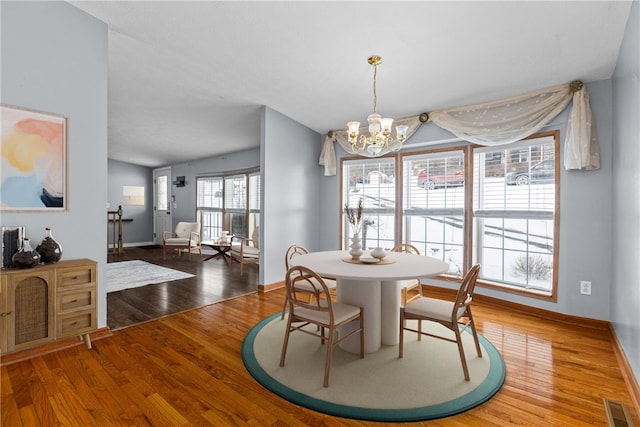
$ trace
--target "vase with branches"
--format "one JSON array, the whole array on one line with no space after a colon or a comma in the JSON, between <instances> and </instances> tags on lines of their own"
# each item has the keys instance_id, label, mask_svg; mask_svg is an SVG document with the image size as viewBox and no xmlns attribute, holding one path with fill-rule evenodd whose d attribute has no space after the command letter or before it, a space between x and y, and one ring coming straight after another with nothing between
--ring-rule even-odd
<instances>
[{"instance_id":1,"label":"vase with branches","mask_svg":"<svg viewBox=\"0 0 640 427\"><path fill-rule=\"evenodd\" d=\"M344 210L348 221L351 225L353 230L353 237L351 237L350 253L353 260L358 260L363 253L361 249L362 248L359 234L361 230L363 221L363 199L360 198L356 209L351 209L346 203Z\"/></svg>"}]
</instances>

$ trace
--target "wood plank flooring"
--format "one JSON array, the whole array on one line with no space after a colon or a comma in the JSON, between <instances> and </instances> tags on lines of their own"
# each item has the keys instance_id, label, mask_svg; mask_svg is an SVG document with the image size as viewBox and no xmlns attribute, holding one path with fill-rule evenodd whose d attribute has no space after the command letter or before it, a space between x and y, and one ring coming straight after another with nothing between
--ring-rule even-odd
<instances>
[{"instance_id":1,"label":"wood plank flooring","mask_svg":"<svg viewBox=\"0 0 640 427\"><path fill-rule=\"evenodd\" d=\"M162 248L159 246L155 248L125 248L123 254L108 254L108 262L140 260L189 273L195 277L107 293L107 324L112 330L187 310L256 291L258 283L258 265L247 265L244 269L244 275L240 276L238 263L227 264L221 256L206 261L202 260L208 257L193 253L190 260L185 253L178 257L175 251L167 255L167 260L163 259Z\"/></svg>"},{"instance_id":2,"label":"wood plank flooring","mask_svg":"<svg viewBox=\"0 0 640 427\"><path fill-rule=\"evenodd\" d=\"M282 290L265 293L255 293L117 330L112 336L94 341L92 350L78 346L1 367L0 389L2 425L11 426L179 426L183 425L206 426L363 426L371 423L333 417L296 406L265 390L245 370L240 354L243 337L258 321L281 310L284 294ZM503 356L507 367L506 383L493 399L465 413L443 419L409 425L448 426L502 426L510 424L533 426L607 426L603 397L627 404L632 411L630 397L615 359L607 331L560 323L499 307L474 303L474 314L480 332L496 346ZM634 424L640 424L634 412Z\"/></svg>"}]
</instances>

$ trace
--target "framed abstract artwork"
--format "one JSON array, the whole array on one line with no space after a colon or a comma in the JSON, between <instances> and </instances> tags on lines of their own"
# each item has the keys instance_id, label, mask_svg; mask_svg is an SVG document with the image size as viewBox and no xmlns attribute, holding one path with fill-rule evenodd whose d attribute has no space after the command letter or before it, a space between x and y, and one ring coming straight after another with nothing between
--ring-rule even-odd
<instances>
[{"instance_id":1,"label":"framed abstract artwork","mask_svg":"<svg viewBox=\"0 0 640 427\"><path fill-rule=\"evenodd\" d=\"M123 186L123 195L124 205L133 205L144 206L145 202L144 194L145 196L145 190L144 186Z\"/></svg>"},{"instance_id":2,"label":"framed abstract artwork","mask_svg":"<svg viewBox=\"0 0 640 427\"><path fill-rule=\"evenodd\" d=\"M36 111L14 106L0 105L1 129L0 162L0 211L63 211L67 209L67 133L68 117L60 115Z\"/></svg>"}]
</instances>

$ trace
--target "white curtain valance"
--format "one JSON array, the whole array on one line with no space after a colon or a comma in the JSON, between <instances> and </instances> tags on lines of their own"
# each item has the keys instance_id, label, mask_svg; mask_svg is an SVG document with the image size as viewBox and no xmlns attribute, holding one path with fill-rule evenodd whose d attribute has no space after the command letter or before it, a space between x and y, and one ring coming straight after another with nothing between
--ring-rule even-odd
<instances>
[{"instance_id":1,"label":"white curtain valance","mask_svg":"<svg viewBox=\"0 0 640 427\"><path fill-rule=\"evenodd\" d=\"M437 125L451 132L462 139L481 145L488 146L506 144L518 141L531 135L540 129L563 110L572 99L572 94L568 83L550 88L508 98L478 104L439 110L430 113L431 120Z\"/></svg>"},{"instance_id":2,"label":"white curtain valance","mask_svg":"<svg viewBox=\"0 0 640 427\"><path fill-rule=\"evenodd\" d=\"M388 153L392 150L387 149L383 149L377 156L371 155L367 152L359 153L354 152L348 140L348 134L347 130L342 130L338 131L331 131L327 136L320 155L319 164L325 167L325 176L331 176L336 174L336 158L334 148L334 142L336 142L347 152L351 154L357 154L364 157L378 157ZM422 123L419 115L407 117L394 120L394 126L400 125L404 125L408 126L405 143L415 133ZM368 133L368 127L361 127L360 133Z\"/></svg>"},{"instance_id":3,"label":"white curtain valance","mask_svg":"<svg viewBox=\"0 0 640 427\"><path fill-rule=\"evenodd\" d=\"M581 81L574 82L494 101L434 111L429 114L431 121L462 139L485 146L508 144L521 140L537 132L559 114L573 100L573 107L568 125L565 143L565 169L581 169L594 170L600 168L599 148L588 95ZM329 155L333 150L332 141L337 141L347 152L351 152L346 130L331 133L333 138L327 137L320 159L320 164L325 166L325 175L335 175L335 153ZM409 128L408 136L412 135L421 123L418 115L404 119L396 120L398 124L407 124Z\"/></svg>"}]
</instances>

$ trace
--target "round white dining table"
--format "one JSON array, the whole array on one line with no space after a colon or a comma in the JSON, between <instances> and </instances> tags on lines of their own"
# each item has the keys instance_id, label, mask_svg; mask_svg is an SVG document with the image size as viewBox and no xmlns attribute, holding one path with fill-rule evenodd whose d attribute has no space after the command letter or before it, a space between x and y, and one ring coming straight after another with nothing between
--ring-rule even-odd
<instances>
[{"instance_id":1,"label":"round white dining table","mask_svg":"<svg viewBox=\"0 0 640 427\"><path fill-rule=\"evenodd\" d=\"M320 275L336 278L337 301L362 307L364 316L365 342L365 353L371 353L380 349L381 345L397 345L399 341L399 326L401 298L400 280L437 276L449 270L449 264L436 258L406 253L391 252L384 258L385 264L356 264L342 260L351 257L347 251L323 251L295 256L290 261L290 265L301 265L311 269ZM359 340L356 336L340 344L344 350L355 353L359 353ZM339 333L343 334L355 327L354 325L345 325ZM370 259L369 252L362 255Z\"/></svg>"}]
</instances>

